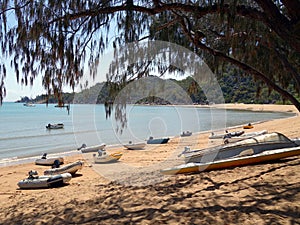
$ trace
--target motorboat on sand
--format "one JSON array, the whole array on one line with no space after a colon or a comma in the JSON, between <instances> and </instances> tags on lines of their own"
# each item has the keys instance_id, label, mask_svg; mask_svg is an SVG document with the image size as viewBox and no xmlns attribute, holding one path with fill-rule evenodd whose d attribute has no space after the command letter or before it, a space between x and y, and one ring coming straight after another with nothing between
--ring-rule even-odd
<instances>
[{"instance_id":1,"label":"motorboat on sand","mask_svg":"<svg viewBox=\"0 0 300 225\"><path fill-rule=\"evenodd\" d=\"M84 153L97 152L98 150L102 150L107 146L105 145L107 144L103 143L99 145L89 146L85 145L87 144L82 144L82 146L76 150L81 150L82 153Z\"/></svg>"},{"instance_id":2,"label":"motorboat on sand","mask_svg":"<svg viewBox=\"0 0 300 225\"><path fill-rule=\"evenodd\" d=\"M203 149L190 150L189 148L185 148L185 150L179 155L183 155L186 163L193 162L205 162L219 160L237 156L243 152L250 151L254 154L258 154L264 151L272 150L276 149L296 147L300 145L300 139L289 139L284 135L275 131L274 133L264 134L253 137L233 143L230 143L226 145L222 145L214 147Z\"/></svg>"},{"instance_id":3,"label":"motorboat on sand","mask_svg":"<svg viewBox=\"0 0 300 225\"><path fill-rule=\"evenodd\" d=\"M59 187L64 185L70 181L72 177L73 176L69 173L64 173L55 175L45 176L36 176L38 175L37 171L32 170L28 172L30 173L29 174L28 178L22 180L17 183L18 187L22 189L27 189L46 188Z\"/></svg>"},{"instance_id":4,"label":"motorboat on sand","mask_svg":"<svg viewBox=\"0 0 300 225\"><path fill-rule=\"evenodd\" d=\"M45 152L41 158L36 160L35 163L37 165L42 165L49 166L53 165L56 160L58 160L60 164L63 164L64 162L64 158L62 157L55 157L47 158L47 153L46 154Z\"/></svg>"},{"instance_id":5,"label":"motorboat on sand","mask_svg":"<svg viewBox=\"0 0 300 225\"><path fill-rule=\"evenodd\" d=\"M99 150L98 152L98 156L95 155L97 154L93 154L93 158L95 163L111 163L116 162L121 158L122 154L121 152L111 153L113 154L106 154L108 153L104 150Z\"/></svg>"},{"instance_id":6,"label":"motorboat on sand","mask_svg":"<svg viewBox=\"0 0 300 225\"><path fill-rule=\"evenodd\" d=\"M70 163L61 167L60 166L58 162L55 162L52 168L44 171L44 175L54 175L64 173L69 173L73 175L79 170L82 169L84 162L82 161L75 161L77 162Z\"/></svg>"},{"instance_id":7,"label":"motorboat on sand","mask_svg":"<svg viewBox=\"0 0 300 225\"><path fill-rule=\"evenodd\" d=\"M137 150L144 149L144 148L146 145L147 144L143 142L137 143L132 143L130 140L129 143L124 145L123 146L129 150Z\"/></svg>"}]
</instances>

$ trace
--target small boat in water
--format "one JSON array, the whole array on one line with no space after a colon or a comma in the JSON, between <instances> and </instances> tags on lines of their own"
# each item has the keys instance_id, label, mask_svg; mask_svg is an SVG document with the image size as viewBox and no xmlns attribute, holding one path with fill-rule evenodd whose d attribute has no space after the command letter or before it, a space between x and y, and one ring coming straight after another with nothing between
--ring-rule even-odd
<instances>
[{"instance_id":1,"label":"small boat in water","mask_svg":"<svg viewBox=\"0 0 300 225\"><path fill-rule=\"evenodd\" d=\"M47 153L44 153L42 157L41 158L36 160L35 163L37 165L42 165L49 166L53 165L55 161L57 161L61 164L65 163L64 162L64 158L62 157L55 157L47 158Z\"/></svg>"},{"instance_id":2,"label":"small boat in water","mask_svg":"<svg viewBox=\"0 0 300 225\"><path fill-rule=\"evenodd\" d=\"M278 149L265 151L258 154L248 154L240 156L218 160L211 162L196 163L192 162L190 163L184 164L171 168L164 169L160 171L162 174L169 175L181 174L192 173L198 173L203 171L207 171L223 169L242 166L254 164L271 161L278 160L284 158L300 155L300 146L296 146L298 147L284 148Z\"/></svg>"},{"instance_id":3,"label":"small boat in water","mask_svg":"<svg viewBox=\"0 0 300 225\"><path fill-rule=\"evenodd\" d=\"M191 136L192 134L192 132L188 131L184 132L186 131L183 131L180 136L182 137Z\"/></svg>"},{"instance_id":4,"label":"small boat in water","mask_svg":"<svg viewBox=\"0 0 300 225\"><path fill-rule=\"evenodd\" d=\"M49 169L44 171L44 175L54 175L64 173L69 173L73 175L79 170L82 169L84 163L82 162L84 161L77 161L72 163L71 163L64 166L60 167L58 163L55 162L53 168Z\"/></svg>"},{"instance_id":5,"label":"small boat in water","mask_svg":"<svg viewBox=\"0 0 300 225\"><path fill-rule=\"evenodd\" d=\"M93 154L94 162L97 163L111 163L116 162L121 158L122 154L121 152L111 153L113 154L106 154L108 153L104 150L99 150L98 152L98 156L95 155L97 154Z\"/></svg>"},{"instance_id":6,"label":"small boat in water","mask_svg":"<svg viewBox=\"0 0 300 225\"><path fill-rule=\"evenodd\" d=\"M35 104L31 103L27 102L29 103L24 103L23 105L27 107L35 107Z\"/></svg>"},{"instance_id":7,"label":"small boat in water","mask_svg":"<svg viewBox=\"0 0 300 225\"><path fill-rule=\"evenodd\" d=\"M48 129L60 129L64 128L64 124L62 123L54 124L50 124L50 123L45 127Z\"/></svg>"},{"instance_id":8,"label":"small boat in water","mask_svg":"<svg viewBox=\"0 0 300 225\"><path fill-rule=\"evenodd\" d=\"M168 142L170 138L160 138L154 139L152 136L148 138L150 139L147 140L147 144L164 144L168 143Z\"/></svg>"},{"instance_id":9,"label":"small boat in water","mask_svg":"<svg viewBox=\"0 0 300 225\"><path fill-rule=\"evenodd\" d=\"M73 176L69 173L64 173L56 175L44 176L36 176L38 175L37 171L32 170L28 172L30 173L29 174L28 178L22 180L17 183L18 187L22 189L27 189L46 188L59 187L64 185L70 181L72 177Z\"/></svg>"},{"instance_id":10,"label":"small boat in water","mask_svg":"<svg viewBox=\"0 0 300 225\"><path fill-rule=\"evenodd\" d=\"M76 150L81 150L82 153L97 152L99 150L103 150L106 146L106 144L105 143L101 143L103 144L88 147L86 144L82 144L82 146Z\"/></svg>"},{"instance_id":11,"label":"small boat in water","mask_svg":"<svg viewBox=\"0 0 300 225\"><path fill-rule=\"evenodd\" d=\"M130 140L129 143L125 145L122 145L129 150L139 150L144 149L144 148L146 145L147 144L143 142L137 143L132 143Z\"/></svg>"}]
</instances>

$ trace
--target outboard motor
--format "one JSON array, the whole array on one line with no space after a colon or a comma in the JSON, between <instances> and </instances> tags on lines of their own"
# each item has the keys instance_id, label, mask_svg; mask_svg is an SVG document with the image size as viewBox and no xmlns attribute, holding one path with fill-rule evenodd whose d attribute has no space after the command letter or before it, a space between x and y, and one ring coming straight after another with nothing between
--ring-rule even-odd
<instances>
[{"instance_id":1,"label":"outboard motor","mask_svg":"<svg viewBox=\"0 0 300 225\"><path fill-rule=\"evenodd\" d=\"M55 160L53 166L52 164L52 168L59 168L60 166L60 161L59 160Z\"/></svg>"},{"instance_id":2,"label":"outboard motor","mask_svg":"<svg viewBox=\"0 0 300 225\"><path fill-rule=\"evenodd\" d=\"M27 178L32 179L34 179L34 175L38 175L38 172L35 170L30 170L28 173L29 177Z\"/></svg>"},{"instance_id":3,"label":"outboard motor","mask_svg":"<svg viewBox=\"0 0 300 225\"><path fill-rule=\"evenodd\" d=\"M47 153L44 153L41 159L46 159L47 155Z\"/></svg>"},{"instance_id":4,"label":"outboard motor","mask_svg":"<svg viewBox=\"0 0 300 225\"><path fill-rule=\"evenodd\" d=\"M84 143L83 142L82 146L77 149L77 150L81 150L81 149L86 147L88 146Z\"/></svg>"}]
</instances>

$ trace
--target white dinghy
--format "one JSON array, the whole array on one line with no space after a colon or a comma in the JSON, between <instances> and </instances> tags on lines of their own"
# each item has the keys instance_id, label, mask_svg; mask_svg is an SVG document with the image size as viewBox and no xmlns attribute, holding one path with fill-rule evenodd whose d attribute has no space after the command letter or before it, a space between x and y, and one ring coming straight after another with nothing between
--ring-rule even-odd
<instances>
[{"instance_id":1,"label":"white dinghy","mask_svg":"<svg viewBox=\"0 0 300 225\"><path fill-rule=\"evenodd\" d=\"M19 188L23 189L27 189L46 188L59 187L64 185L70 181L72 177L73 176L69 173L65 173L56 175L46 176L36 176L38 175L37 171L32 170L30 171L29 172L29 177L18 182L18 184Z\"/></svg>"},{"instance_id":2,"label":"white dinghy","mask_svg":"<svg viewBox=\"0 0 300 225\"><path fill-rule=\"evenodd\" d=\"M143 142L137 143L132 143L130 140L129 143L124 145L123 146L129 150L139 150L144 149L144 148L146 145L147 144Z\"/></svg>"},{"instance_id":3,"label":"white dinghy","mask_svg":"<svg viewBox=\"0 0 300 225\"><path fill-rule=\"evenodd\" d=\"M93 146L89 146L89 148L86 144L82 144L82 146L76 150L81 150L82 153L97 152L99 150L103 150L106 146L106 144L105 143L101 143L103 144Z\"/></svg>"},{"instance_id":4,"label":"white dinghy","mask_svg":"<svg viewBox=\"0 0 300 225\"><path fill-rule=\"evenodd\" d=\"M44 175L54 175L64 173L69 173L73 175L79 170L82 169L84 163L82 162L84 161L77 161L72 163L71 163L61 167L59 167L59 164L55 162L53 168L49 169L44 171Z\"/></svg>"},{"instance_id":5,"label":"white dinghy","mask_svg":"<svg viewBox=\"0 0 300 225\"><path fill-rule=\"evenodd\" d=\"M42 165L49 166L53 165L56 160L58 160L60 164L63 164L64 162L64 158L62 157L55 157L47 158L47 153L46 154L45 152L41 158L36 160L35 163L37 165Z\"/></svg>"}]
</instances>

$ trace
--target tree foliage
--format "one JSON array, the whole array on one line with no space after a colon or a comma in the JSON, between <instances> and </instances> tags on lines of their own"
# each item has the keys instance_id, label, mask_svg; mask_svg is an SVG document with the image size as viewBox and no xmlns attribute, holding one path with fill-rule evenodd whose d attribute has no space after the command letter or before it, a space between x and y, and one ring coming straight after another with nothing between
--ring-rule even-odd
<instances>
[{"instance_id":1,"label":"tree foliage","mask_svg":"<svg viewBox=\"0 0 300 225\"><path fill-rule=\"evenodd\" d=\"M224 69L228 64L248 75L252 76L263 86L267 85L270 89L275 91L296 106L300 111L300 104L297 98L299 93L300 81L299 73L300 65L300 5L298 0L202 0L182 0L177 2L165 0L140 1L126 0L92 0L88 1L76 0L54 1L26 0L13 1L9 0L3 0L0 4L0 34L2 57L10 60L9 66L3 61L0 68L0 101L5 95L5 89L4 80L8 66L13 67L18 81L22 84L31 84L37 76L43 76L43 84L49 95L53 93L62 101L61 94L63 85L68 85L73 88L78 84L86 66L91 69L90 73L95 76L100 57L104 50L111 47L117 49L126 43L144 40L161 40L171 42L185 47L202 57L209 66L221 76ZM111 89L116 91L131 81L149 75L153 71L161 73L172 72L179 69L163 63L156 59L126 65L126 49L118 53L107 78L111 84L120 84ZM166 55L166 57L178 57L175 55Z\"/></svg>"}]
</instances>

